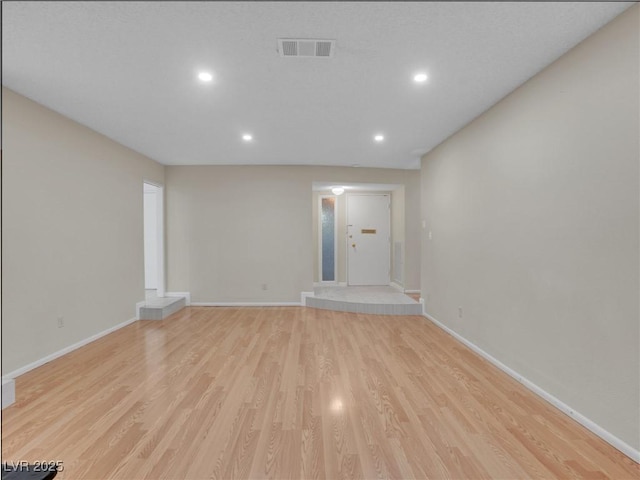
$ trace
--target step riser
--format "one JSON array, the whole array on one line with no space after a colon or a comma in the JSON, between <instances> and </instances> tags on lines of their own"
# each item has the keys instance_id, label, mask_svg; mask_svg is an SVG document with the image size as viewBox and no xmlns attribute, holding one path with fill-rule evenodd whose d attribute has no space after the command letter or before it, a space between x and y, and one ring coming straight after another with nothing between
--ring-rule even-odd
<instances>
[{"instance_id":1,"label":"step riser","mask_svg":"<svg viewBox=\"0 0 640 480\"><path fill-rule=\"evenodd\" d=\"M389 315L422 315L422 308L421 304L385 304L363 303L340 301L311 297L307 297L306 302L306 306L316 308L337 311L368 314Z\"/></svg>"},{"instance_id":2,"label":"step riser","mask_svg":"<svg viewBox=\"0 0 640 480\"><path fill-rule=\"evenodd\" d=\"M140 308L140 320L162 320L173 314L180 310L186 306L186 302L184 298L182 298L177 301L172 303L169 305L162 307L144 306Z\"/></svg>"}]
</instances>

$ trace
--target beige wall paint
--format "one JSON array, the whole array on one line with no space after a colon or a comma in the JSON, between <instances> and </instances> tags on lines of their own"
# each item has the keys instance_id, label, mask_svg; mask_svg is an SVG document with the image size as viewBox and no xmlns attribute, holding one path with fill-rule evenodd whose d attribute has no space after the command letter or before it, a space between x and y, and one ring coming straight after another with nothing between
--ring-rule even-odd
<instances>
[{"instance_id":1,"label":"beige wall paint","mask_svg":"<svg viewBox=\"0 0 640 480\"><path fill-rule=\"evenodd\" d=\"M428 225L422 237L422 294L429 314L637 450L640 446L639 218L639 6L635 6L596 33L422 159L422 214ZM463 319L458 318L458 307L463 306Z\"/></svg>"},{"instance_id":2,"label":"beige wall paint","mask_svg":"<svg viewBox=\"0 0 640 480\"><path fill-rule=\"evenodd\" d=\"M419 171L330 167L228 166L167 166L167 216L168 286L170 291L191 291L193 302L298 302L302 291L312 291L317 258L314 254L314 245L317 241L312 185L313 181L339 183L384 183L401 184L412 191L416 203L406 210L406 223L419 224ZM419 288L419 237L415 237L411 252L415 267L407 274L415 289ZM262 290L262 284L267 284L267 290Z\"/></svg>"},{"instance_id":3,"label":"beige wall paint","mask_svg":"<svg viewBox=\"0 0 640 480\"><path fill-rule=\"evenodd\" d=\"M144 299L142 188L143 179L164 183L164 167L153 161L122 146L101 135L3 87L2 91L3 125L2 229L3 233L2 266L2 373L8 373L131 318L135 316L135 303ZM57 316L64 316L65 327L57 328Z\"/></svg>"},{"instance_id":4,"label":"beige wall paint","mask_svg":"<svg viewBox=\"0 0 640 480\"><path fill-rule=\"evenodd\" d=\"M169 291L190 291L192 302L299 302L301 291L312 289L311 220L311 182L305 182L297 167L228 167L193 166L189 167L167 167L167 219L168 279ZM267 290L262 289L262 284L267 284Z\"/></svg>"}]
</instances>

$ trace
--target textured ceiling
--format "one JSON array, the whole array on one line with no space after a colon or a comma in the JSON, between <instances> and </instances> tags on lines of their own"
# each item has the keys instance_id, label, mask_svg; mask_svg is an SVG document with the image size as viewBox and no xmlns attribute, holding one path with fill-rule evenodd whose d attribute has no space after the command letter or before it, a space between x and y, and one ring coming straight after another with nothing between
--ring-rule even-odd
<instances>
[{"instance_id":1,"label":"textured ceiling","mask_svg":"<svg viewBox=\"0 0 640 480\"><path fill-rule=\"evenodd\" d=\"M2 35L4 85L164 164L249 164L352 165L395 168L419 168L419 155L430 150L633 3L358 2L3 2ZM276 40L281 37L336 39L335 56L331 59L279 57ZM429 73L429 82L419 86L412 81L413 74L421 69ZM195 77L200 69L211 70L215 80L205 85ZM245 144L240 136L249 131L254 141ZM385 142L375 143L372 136L384 132Z\"/></svg>"}]
</instances>

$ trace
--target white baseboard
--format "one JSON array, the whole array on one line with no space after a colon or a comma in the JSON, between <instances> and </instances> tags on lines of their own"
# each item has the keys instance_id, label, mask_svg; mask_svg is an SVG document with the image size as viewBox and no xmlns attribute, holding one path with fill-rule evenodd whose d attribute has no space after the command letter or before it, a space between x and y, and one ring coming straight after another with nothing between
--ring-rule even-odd
<instances>
[{"instance_id":1,"label":"white baseboard","mask_svg":"<svg viewBox=\"0 0 640 480\"><path fill-rule=\"evenodd\" d=\"M130 324L136 321L137 317L135 317L116 325L73 344L33 362L15 370L5 375L5 377L14 378L45 364L68 353L88 344L98 339Z\"/></svg>"},{"instance_id":2,"label":"white baseboard","mask_svg":"<svg viewBox=\"0 0 640 480\"><path fill-rule=\"evenodd\" d=\"M2 377L1 406L2 409L9 406L15 402L15 383L14 378Z\"/></svg>"},{"instance_id":3,"label":"white baseboard","mask_svg":"<svg viewBox=\"0 0 640 480\"><path fill-rule=\"evenodd\" d=\"M186 306L190 306L191 304L191 297L190 292L165 292L165 297L184 297Z\"/></svg>"},{"instance_id":4,"label":"white baseboard","mask_svg":"<svg viewBox=\"0 0 640 480\"><path fill-rule=\"evenodd\" d=\"M306 297L314 295L314 292L301 292L300 302L191 302L189 297L189 304L192 306L215 307L271 307L294 306L304 306L306 303ZM184 294L180 294L179 296L184 296Z\"/></svg>"},{"instance_id":5,"label":"white baseboard","mask_svg":"<svg viewBox=\"0 0 640 480\"><path fill-rule=\"evenodd\" d=\"M423 306L423 314L427 319L465 345L498 368L513 378L535 394L539 396L582 425L621 452L629 457L637 463L640 463L640 450L637 450L605 429L546 391L501 362L464 337L440 322L426 312Z\"/></svg>"},{"instance_id":6,"label":"white baseboard","mask_svg":"<svg viewBox=\"0 0 640 480\"><path fill-rule=\"evenodd\" d=\"M190 306L213 307L269 307L292 306L301 306L301 302L193 302Z\"/></svg>"},{"instance_id":7,"label":"white baseboard","mask_svg":"<svg viewBox=\"0 0 640 480\"><path fill-rule=\"evenodd\" d=\"M404 293L409 294L419 294L422 292L419 290L404 290Z\"/></svg>"}]
</instances>

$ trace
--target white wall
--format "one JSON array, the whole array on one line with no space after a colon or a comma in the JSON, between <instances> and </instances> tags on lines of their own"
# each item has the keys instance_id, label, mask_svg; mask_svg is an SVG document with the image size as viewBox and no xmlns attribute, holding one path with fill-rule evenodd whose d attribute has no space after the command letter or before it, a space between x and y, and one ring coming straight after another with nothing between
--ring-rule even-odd
<instances>
[{"instance_id":1,"label":"white wall","mask_svg":"<svg viewBox=\"0 0 640 480\"><path fill-rule=\"evenodd\" d=\"M6 374L134 317L136 302L144 299L143 223L143 179L164 183L164 169L161 165L120 145L101 135L7 89L2 88L3 126L2 226L3 238L2 261L2 371ZM57 327L57 316L64 318L64 328Z\"/></svg>"},{"instance_id":2,"label":"white wall","mask_svg":"<svg viewBox=\"0 0 640 480\"><path fill-rule=\"evenodd\" d=\"M419 225L419 171L328 167L231 166L172 166L166 168L168 291L190 291L194 302L299 302L301 291L311 291L317 264L314 246L317 241L317 212L313 206L312 182L361 183L384 183L401 184L412 191L416 202L406 212L406 222ZM407 273L414 289L419 288L419 237L417 234L410 252L415 267ZM267 283L267 291L261 288Z\"/></svg>"},{"instance_id":3,"label":"white wall","mask_svg":"<svg viewBox=\"0 0 640 480\"><path fill-rule=\"evenodd\" d=\"M639 7L635 5L423 158L422 165L422 215L428 225L422 236L422 294L429 314L631 446L640 449L639 174ZM458 307L463 306L463 317L458 319Z\"/></svg>"}]
</instances>

